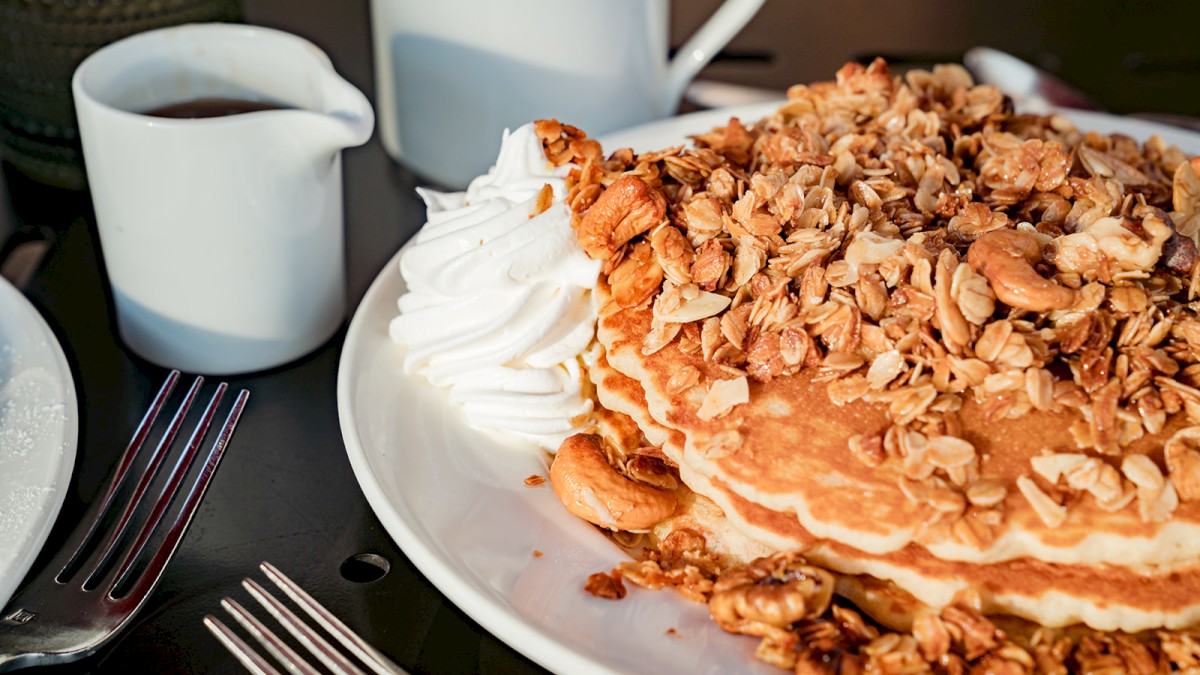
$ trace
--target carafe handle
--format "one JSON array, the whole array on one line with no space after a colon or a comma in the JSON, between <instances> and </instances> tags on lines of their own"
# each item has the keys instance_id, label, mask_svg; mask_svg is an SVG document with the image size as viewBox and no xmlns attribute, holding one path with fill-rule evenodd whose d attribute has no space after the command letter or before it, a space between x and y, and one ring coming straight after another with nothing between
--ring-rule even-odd
<instances>
[{"instance_id":1,"label":"carafe handle","mask_svg":"<svg viewBox=\"0 0 1200 675\"><path fill-rule=\"evenodd\" d=\"M668 66L666 80L659 102L658 113L663 116L673 113L679 103L688 84L725 44L745 26L764 4L765 0L726 0L717 10L682 46Z\"/></svg>"}]
</instances>

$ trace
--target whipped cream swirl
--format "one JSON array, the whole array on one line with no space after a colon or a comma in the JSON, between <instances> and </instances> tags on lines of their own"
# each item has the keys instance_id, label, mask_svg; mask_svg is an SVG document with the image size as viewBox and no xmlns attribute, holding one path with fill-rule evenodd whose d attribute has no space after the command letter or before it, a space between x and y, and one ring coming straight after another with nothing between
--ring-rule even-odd
<instances>
[{"instance_id":1,"label":"whipped cream swirl","mask_svg":"<svg viewBox=\"0 0 1200 675\"><path fill-rule=\"evenodd\" d=\"M601 262L590 260L578 245L564 198L567 167L550 168L531 123L505 135L497 162L490 172L473 180L465 192L449 193L419 190L426 203L428 221L401 255L400 270L409 290L399 300L400 314L390 324L391 339L406 345L405 371L427 377L435 385L450 388L449 399L461 407L471 427L528 440L554 451L565 437L579 431L593 405L585 389L581 360L594 335L596 314L590 300ZM535 215L538 192L549 183L556 197L549 209Z\"/></svg>"}]
</instances>

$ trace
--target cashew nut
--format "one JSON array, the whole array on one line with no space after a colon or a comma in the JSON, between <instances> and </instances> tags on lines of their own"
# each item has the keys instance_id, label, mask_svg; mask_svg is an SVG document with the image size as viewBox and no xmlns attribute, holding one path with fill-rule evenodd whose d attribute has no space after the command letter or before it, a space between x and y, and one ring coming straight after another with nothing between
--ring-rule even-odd
<instances>
[{"instance_id":1,"label":"cashew nut","mask_svg":"<svg viewBox=\"0 0 1200 675\"><path fill-rule=\"evenodd\" d=\"M608 462L598 436L587 434L576 434L563 441L550 468L550 479L556 496L570 513L596 525L615 531L645 530L671 515L676 507L676 499L672 493L632 481L618 473Z\"/></svg>"},{"instance_id":2,"label":"cashew nut","mask_svg":"<svg viewBox=\"0 0 1200 675\"><path fill-rule=\"evenodd\" d=\"M666 201L661 192L652 188L638 176L626 175L607 187L596 201L581 218L576 238L590 258L606 260L618 249L634 237L661 223L665 219Z\"/></svg>"},{"instance_id":3,"label":"cashew nut","mask_svg":"<svg viewBox=\"0 0 1200 675\"><path fill-rule=\"evenodd\" d=\"M834 578L828 571L808 565L793 551L755 560L747 566L724 573L714 584L713 593L708 603L710 614L716 623L726 631L743 634L761 636L767 633L773 628L784 628L800 620L818 617L829 608L834 588Z\"/></svg>"},{"instance_id":4,"label":"cashew nut","mask_svg":"<svg viewBox=\"0 0 1200 675\"><path fill-rule=\"evenodd\" d=\"M642 241L633 245L623 260L609 275L608 279L614 299L621 308L637 307L651 298L659 289L663 280L663 269L654 255L650 243Z\"/></svg>"},{"instance_id":5,"label":"cashew nut","mask_svg":"<svg viewBox=\"0 0 1200 675\"><path fill-rule=\"evenodd\" d=\"M968 249L967 259L969 264L987 279L998 299L1013 307L1038 312L1067 309L1075 303L1076 292L1049 279L1040 276L1034 267L1035 263L1041 260L1041 248L1034 236L1011 229L1003 229L987 232L974 241Z\"/></svg>"}]
</instances>

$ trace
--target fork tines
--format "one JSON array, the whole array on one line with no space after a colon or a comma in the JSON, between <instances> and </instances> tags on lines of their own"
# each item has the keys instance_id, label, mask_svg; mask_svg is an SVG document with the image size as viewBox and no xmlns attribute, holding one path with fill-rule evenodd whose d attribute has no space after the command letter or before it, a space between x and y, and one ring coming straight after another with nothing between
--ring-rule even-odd
<instances>
[{"instance_id":1,"label":"fork tines","mask_svg":"<svg viewBox=\"0 0 1200 675\"><path fill-rule=\"evenodd\" d=\"M371 671L381 675L400 674L406 672L360 637L272 564L263 561L259 569L314 621ZM363 670L294 613L282 602L252 579L246 577L241 584L292 636L301 645L333 672L339 674L361 674ZM320 672L250 612L232 598L225 597L220 604L265 650L291 673L314 674ZM264 675L280 672L259 654L236 633L214 616L206 615L202 621L224 646L251 672Z\"/></svg>"},{"instance_id":2,"label":"fork tines","mask_svg":"<svg viewBox=\"0 0 1200 675\"><path fill-rule=\"evenodd\" d=\"M140 477L121 506L120 502L133 476L131 471L143 458L152 429L180 378L180 371L171 371L135 431L102 500L102 505L82 538L75 542L74 553L55 578L59 583L67 583L81 570L87 573L81 585L91 589L108 577L107 595L113 598L149 593L181 540L222 457L246 403L248 392L243 389L237 396L211 447L202 467L177 508L176 517L163 533L159 526L188 475L228 388L227 383L220 383L209 400L158 494L147 506L146 499L204 383L204 377L196 377L150 454ZM129 546L121 546L145 509L149 509ZM126 551L114 575L108 575L114 558L122 549ZM135 566L145 551L154 551L140 572ZM156 550L148 546L153 536L163 537ZM101 544L93 549L96 539L106 532Z\"/></svg>"},{"instance_id":3,"label":"fork tines","mask_svg":"<svg viewBox=\"0 0 1200 675\"><path fill-rule=\"evenodd\" d=\"M221 382L199 415L180 450L177 442L205 380L197 377L165 425L156 424L180 378L178 370L170 373L136 428L102 496L93 501L83 519L48 565L18 590L0 616L0 673L11 667L73 661L94 652L125 625L149 597L179 545L224 454L246 404L248 391L238 392L199 467L194 467L229 386ZM164 479L160 474L170 456L176 457ZM150 442L155 429L165 427L156 442Z\"/></svg>"}]
</instances>

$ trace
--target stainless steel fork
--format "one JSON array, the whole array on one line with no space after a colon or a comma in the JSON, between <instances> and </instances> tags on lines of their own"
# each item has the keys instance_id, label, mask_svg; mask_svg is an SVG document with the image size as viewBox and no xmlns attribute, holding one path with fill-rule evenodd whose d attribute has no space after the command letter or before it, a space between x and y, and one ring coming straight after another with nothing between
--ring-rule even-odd
<instances>
[{"instance_id":1,"label":"stainless steel fork","mask_svg":"<svg viewBox=\"0 0 1200 675\"><path fill-rule=\"evenodd\" d=\"M238 392L201 467L175 509L173 520L163 521L188 476L229 385L219 383L165 480L155 481L203 385L203 378L196 378L156 444L146 444L157 419L181 376L172 370L137 427L101 499L96 500L62 549L38 575L20 588L0 614L0 673L31 665L71 662L92 654L128 623L152 592L185 533L223 455L247 401L248 391ZM143 458L142 448L153 447L148 459ZM161 485L156 496L146 497L157 484Z\"/></svg>"},{"instance_id":2,"label":"stainless steel fork","mask_svg":"<svg viewBox=\"0 0 1200 675\"><path fill-rule=\"evenodd\" d=\"M371 671L379 675L405 675L405 671L351 629L272 564L263 561L259 569L315 622ZM246 577L241 584L305 649L336 675L368 675L350 657L337 649L273 595L252 579ZM319 671L244 607L229 596L220 601L222 606L287 672L299 675L319 675ZM254 675L278 675L279 671L232 630L213 615L205 615L203 622L220 642Z\"/></svg>"}]
</instances>

